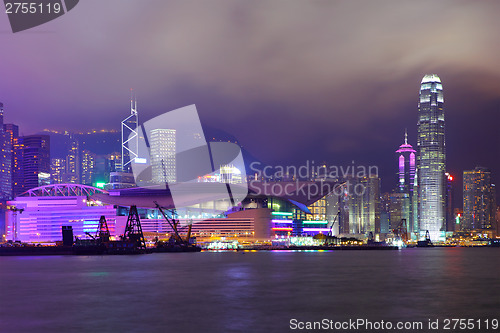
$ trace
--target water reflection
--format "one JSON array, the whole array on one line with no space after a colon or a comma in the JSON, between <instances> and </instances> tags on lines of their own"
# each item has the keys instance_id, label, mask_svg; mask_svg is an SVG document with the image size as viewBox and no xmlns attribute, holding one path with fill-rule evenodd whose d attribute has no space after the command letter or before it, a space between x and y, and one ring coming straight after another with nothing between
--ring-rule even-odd
<instances>
[{"instance_id":1,"label":"water reflection","mask_svg":"<svg viewBox=\"0 0 500 333\"><path fill-rule=\"evenodd\" d=\"M300 252L213 253L207 252L191 254L155 254L143 256L62 257L0 257L0 286L2 295L0 299L2 332L29 332L45 328L55 331L177 331L181 332L270 331L287 331L289 319L307 320L363 318L374 320L426 320L434 318L464 317L471 318L495 318L500 307L500 271L498 265L498 249L429 248L394 251Z\"/></svg>"}]
</instances>

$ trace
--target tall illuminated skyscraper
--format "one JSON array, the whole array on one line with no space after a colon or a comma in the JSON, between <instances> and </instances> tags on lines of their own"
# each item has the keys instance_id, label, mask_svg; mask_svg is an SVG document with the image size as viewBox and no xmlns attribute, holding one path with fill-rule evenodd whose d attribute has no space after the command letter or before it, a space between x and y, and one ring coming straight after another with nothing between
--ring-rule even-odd
<instances>
[{"instance_id":1,"label":"tall illuminated skyscraper","mask_svg":"<svg viewBox=\"0 0 500 333\"><path fill-rule=\"evenodd\" d=\"M440 78L435 74L429 74L424 76L421 82L418 109L418 144L417 167L418 189L419 196L418 211L419 230L422 237L428 229L432 240L442 240L444 236L443 228L445 223L445 192L444 175L446 166L445 143L445 122L443 105L444 105L443 89Z\"/></svg>"},{"instance_id":2,"label":"tall illuminated skyscraper","mask_svg":"<svg viewBox=\"0 0 500 333\"><path fill-rule=\"evenodd\" d=\"M11 199L12 191L12 174L11 170L12 150L12 141L9 133L4 130L3 117L3 105L4 104L0 103L0 201L3 201Z\"/></svg>"},{"instance_id":3,"label":"tall illuminated skyscraper","mask_svg":"<svg viewBox=\"0 0 500 333\"><path fill-rule=\"evenodd\" d=\"M77 138L72 135L69 135L69 148L66 157L66 168L63 178L63 183L73 183L77 184L81 183L81 163L80 144Z\"/></svg>"},{"instance_id":4,"label":"tall illuminated skyscraper","mask_svg":"<svg viewBox=\"0 0 500 333\"><path fill-rule=\"evenodd\" d=\"M137 131L138 123L137 101L131 97L130 106L130 115L121 122L121 167L123 172L132 173L131 164L138 156L138 143L139 137Z\"/></svg>"},{"instance_id":5,"label":"tall illuminated skyscraper","mask_svg":"<svg viewBox=\"0 0 500 333\"><path fill-rule=\"evenodd\" d=\"M418 232L418 222L417 218L418 200L416 177L416 152L410 144L408 144L407 133L405 130L405 141L396 152L398 155L398 186L397 193L400 193L399 197L404 201L408 201L401 206L408 211L401 212L401 215L407 218L407 229L413 236L415 232ZM399 223L401 221L391 221Z\"/></svg>"},{"instance_id":6,"label":"tall illuminated skyscraper","mask_svg":"<svg viewBox=\"0 0 500 333\"><path fill-rule=\"evenodd\" d=\"M172 129L156 129L151 130L150 139L150 149L152 172L152 178L155 183L176 182L176 130Z\"/></svg>"}]
</instances>

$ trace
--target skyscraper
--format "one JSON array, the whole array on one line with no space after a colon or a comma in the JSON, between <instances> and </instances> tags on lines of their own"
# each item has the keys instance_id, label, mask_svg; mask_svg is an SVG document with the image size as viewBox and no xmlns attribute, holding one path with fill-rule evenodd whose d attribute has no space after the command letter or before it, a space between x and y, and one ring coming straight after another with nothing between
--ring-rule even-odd
<instances>
[{"instance_id":1,"label":"skyscraper","mask_svg":"<svg viewBox=\"0 0 500 333\"><path fill-rule=\"evenodd\" d=\"M152 172L152 178L155 183L176 182L176 130L172 129L156 129L151 130L150 139L150 148Z\"/></svg>"},{"instance_id":2,"label":"skyscraper","mask_svg":"<svg viewBox=\"0 0 500 333\"><path fill-rule=\"evenodd\" d=\"M398 197L402 200L402 208L408 210L401 212L401 217L407 219L407 229L413 236L415 232L418 232L418 224L417 215L418 199L416 177L416 152L410 144L408 144L407 133L405 130L405 139L404 144L402 144L396 152L399 154L398 159L398 186L397 193L402 194ZM401 221L391 221L391 225L395 222L399 223ZM409 202L404 203L405 199Z\"/></svg>"},{"instance_id":3,"label":"skyscraper","mask_svg":"<svg viewBox=\"0 0 500 333\"><path fill-rule=\"evenodd\" d=\"M92 185L93 179L94 181L95 171L95 165L96 155L91 152L87 150L83 150L82 152L82 156L81 161L82 159L81 168L81 183L87 185Z\"/></svg>"},{"instance_id":4,"label":"skyscraper","mask_svg":"<svg viewBox=\"0 0 500 333\"><path fill-rule=\"evenodd\" d=\"M131 98L130 105L130 115L121 122L121 163L122 171L128 173L132 173L131 164L138 156L138 145L139 136L137 131L138 123L137 101Z\"/></svg>"},{"instance_id":5,"label":"skyscraper","mask_svg":"<svg viewBox=\"0 0 500 333\"><path fill-rule=\"evenodd\" d=\"M454 178L451 174L447 172L444 179L445 185L445 197L446 205L445 203L446 213L445 212L446 220L446 229L445 227L446 232L455 232L455 226L456 222L455 218L454 195L454 188L453 184L454 182Z\"/></svg>"},{"instance_id":6,"label":"skyscraper","mask_svg":"<svg viewBox=\"0 0 500 333\"><path fill-rule=\"evenodd\" d=\"M495 227L496 209L495 186L491 182L491 171L482 167L477 167L473 170L463 172L463 216L461 222L461 228L464 230L491 229Z\"/></svg>"},{"instance_id":7,"label":"skyscraper","mask_svg":"<svg viewBox=\"0 0 500 333\"><path fill-rule=\"evenodd\" d=\"M12 172L11 168L12 154L12 141L9 133L4 130L3 117L3 105L4 104L0 103L0 201L10 200L12 193Z\"/></svg>"},{"instance_id":8,"label":"skyscraper","mask_svg":"<svg viewBox=\"0 0 500 333\"><path fill-rule=\"evenodd\" d=\"M54 184L58 184L63 183L63 179L65 174L66 166L66 159L60 158L52 158L51 161L51 183Z\"/></svg>"},{"instance_id":9,"label":"skyscraper","mask_svg":"<svg viewBox=\"0 0 500 333\"><path fill-rule=\"evenodd\" d=\"M17 194L36 187L50 184L50 137L47 135L32 135L28 136L20 137L20 142L22 151L20 167L21 167L21 178L18 185Z\"/></svg>"},{"instance_id":10,"label":"skyscraper","mask_svg":"<svg viewBox=\"0 0 500 333\"><path fill-rule=\"evenodd\" d=\"M7 139L10 143L11 151L10 174L11 183L10 188L10 198L14 198L15 194L14 189L16 182L16 175L18 175L19 167L19 158L20 152L18 148L19 146L18 142L19 140L19 129L17 125L11 124L3 124L3 129Z\"/></svg>"},{"instance_id":11,"label":"skyscraper","mask_svg":"<svg viewBox=\"0 0 500 333\"><path fill-rule=\"evenodd\" d=\"M359 234L363 234L367 235L371 232L376 233L380 232L380 179L375 175L371 175L365 177L348 179L352 184L352 188L356 187L362 189L362 191L351 191L348 196L341 199L343 205L347 206L348 216L342 216L342 221L339 225L341 233Z\"/></svg>"},{"instance_id":12,"label":"skyscraper","mask_svg":"<svg viewBox=\"0 0 500 333\"><path fill-rule=\"evenodd\" d=\"M444 175L446 166L445 147L445 122L443 105L444 105L443 89L440 78L435 74L429 74L424 76L421 82L418 109L418 144L417 167L418 191L419 198L418 205L418 218L420 235L423 236L428 229L432 240L443 240L444 236L443 228L445 223L445 192Z\"/></svg>"},{"instance_id":13,"label":"skyscraper","mask_svg":"<svg viewBox=\"0 0 500 333\"><path fill-rule=\"evenodd\" d=\"M66 157L66 163L65 172L63 178L63 183L74 183L78 184L81 183L81 161L80 144L77 138L73 135L69 135L69 146L68 151Z\"/></svg>"}]
</instances>

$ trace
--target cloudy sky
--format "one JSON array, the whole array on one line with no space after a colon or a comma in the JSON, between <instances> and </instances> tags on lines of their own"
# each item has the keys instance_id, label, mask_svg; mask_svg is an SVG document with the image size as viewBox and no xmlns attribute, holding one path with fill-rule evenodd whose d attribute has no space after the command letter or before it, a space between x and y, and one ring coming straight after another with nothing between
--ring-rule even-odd
<instances>
[{"instance_id":1,"label":"cloudy sky","mask_svg":"<svg viewBox=\"0 0 500 333\"><path fill-rule=\"evenodd\" d=\"M140 115L142 122L169 110L196 103L203 125L221 129L235 136L246 149L262 161L273 164L297 164L309 159L343 165L352 162L379 166L385 191L395 185L396 157L394 152L403 140L404 129L408 128L410 143L416 145L417 102L420 80L425 73L437 73L444 85L447 133L448 169L456 175L477 165L489 166L500 180L499 134L500 84L499 1L381 1L287 0L252 1L233 0L83 0L69 13L40 27L14 34L10 31L7 16L0 13L0 101L4 103L6 120L20 125L22 134L31 134L43 129L78 130L109 128L118 129L120 120L127 114L130 88L134 88L138 97Z\"/></svg>"}]
</instances>

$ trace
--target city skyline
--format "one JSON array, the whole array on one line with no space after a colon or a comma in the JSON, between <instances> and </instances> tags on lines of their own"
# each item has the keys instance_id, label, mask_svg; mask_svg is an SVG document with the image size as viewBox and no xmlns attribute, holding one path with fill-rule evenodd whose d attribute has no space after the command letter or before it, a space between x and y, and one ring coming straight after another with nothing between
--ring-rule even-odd
<instances>
[{"instance_id":1,"label":"city skyline","mask_svg":"<svg viewBox=\"0 0 500 333\"><path fill-rule=\"evenodd\" d=\"M39 0L28 2L4 1L0 22L0 249L2 291L0 321L5 332L67 331L86 332L170 331L175 332L397 331L494 331L499 329L500 270L496 265L500 243L500 153L500 45L498 41L500 1L432 0L268 0L264 1L210 0Z\"/></svg>"}]
</instances>

